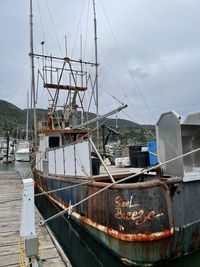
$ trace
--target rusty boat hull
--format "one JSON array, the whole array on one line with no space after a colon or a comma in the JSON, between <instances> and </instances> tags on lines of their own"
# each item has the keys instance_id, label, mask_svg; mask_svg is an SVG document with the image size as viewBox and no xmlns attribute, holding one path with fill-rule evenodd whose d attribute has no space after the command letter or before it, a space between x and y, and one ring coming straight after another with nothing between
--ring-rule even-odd
<instances>
[{"instance_id":1,"label":"rusty boat hull","mask_svg":"<svg viewBox=\"0 0 200 267\"><path fill-rule=\"evenodd\" d=\"M125 264L142 266L159 264L187 254L196 251L200 249L200 236L199 203L200 187L198 182L183 183L181 178L171 178L164 180L160 180L155 177L153 179L147 175L143 177L143 182L132 181L122 184L116 184L80 205L74 208L70 216L79 226L83 228L93 237L121 260ZM73 179L68 177L48 176L43 175L41 172L35 171L35 177L39 191L46 191L53 190L69 186L69 189L48 194L49 199L55 203L62 209L66 208L97 192L104 187L108 185L109 181L104 180L94 181L85 185L76 186L86 181L83 179ZM189 198L191 201L184 201Z\"/></svg>"}]
</instances>

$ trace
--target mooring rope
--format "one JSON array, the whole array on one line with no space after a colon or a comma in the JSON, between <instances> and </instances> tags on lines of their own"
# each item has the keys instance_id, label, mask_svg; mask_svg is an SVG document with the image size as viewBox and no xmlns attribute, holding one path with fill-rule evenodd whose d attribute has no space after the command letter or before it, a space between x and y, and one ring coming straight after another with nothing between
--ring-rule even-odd
<instances>
[{"instance_id":1,"label":"mooring rope","mask_svg":"<svg viewBox=\"0 0 200 267\"><path fill-rule=\"evenodd\" d=\"M140 175L156 169L174 161L200 151L200 147L196 149L191 151L184 154L178 156L174 158L158 164L149 168L147 168L140 172L121 179L110 184L91 195L74 204L60 212L55 215L50 217L42 222L42 224L44 224L49 221L58 217L70 211L72 211L73 208L79 205L93 197L97 195L116 184L126 181L132 178L136 177ZM35 194L36 198L38 196L44 195L55 192L69 189L71 188L80 186L84 184L87 184L95 182L95 180L90 180L92 181L87 181L80 184L74 185L56 189L54 190L46 191L41 193ZM21 197L17 197L15 198L9 199L1 201L0 200L0 204L2 204L14 201L20 200L23 198Z\"/></svg>"},{"instance_id":2,"label":"mooring rope","mask_svg":"<svg viewBox=\"0 0 200 267\"><path fill-rule=\"evenodd\" d=\"M88 181L78 184L73 185L60 188L48 191L43 191L45 192L38 193L34 195L36 197L49 194L51 193L58 192L64 190L69 189L83 185L90 184L88 183L93 183L94 181L95 180L92 180Z\"/></svg>"},{"instance_id":3,"label":"mooring rope","mask_svg":"<svg viewBox=\"0 0 200 267\"><path fill-rule=\"evenodd\" d=\"M73 185L60 188L52 190L46 191L39 193L33 195L36 197L49 194L52 193L53 193L65 190L77 187L91 183L95 182L93 181L95 180L92 180L88 181L81 183ZM2 201L0 201L0 204L8 203L9 202L21 200L22 198L20 195L19 197L8 199L5 200L5 199Z\"/></svg>"}]
</instances>

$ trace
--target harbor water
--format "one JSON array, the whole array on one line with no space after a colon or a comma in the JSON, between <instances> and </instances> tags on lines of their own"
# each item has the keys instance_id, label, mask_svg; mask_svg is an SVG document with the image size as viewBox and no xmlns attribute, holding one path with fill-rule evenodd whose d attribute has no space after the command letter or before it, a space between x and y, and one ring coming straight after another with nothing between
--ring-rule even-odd
<instances>
[{"instance_id":1,"label":"harbor water","mask_svg":"<svg viewBox=\"0 0 200 267\"><path fill-rule=\"evenodd\" d=\"M110 254L102 245L97 242L86 233L85 230L80 228L67 217L67 216L63 216L49 222L49 226L68 257L70 260L73 267L106 267L110 266L117 267L122 267L127 266L118 260L115 256ZM200 251L191 255L188 255L179 259L177 259L165 265L162 264L162 266L169 267L200 267ZM31 177L30 168L30 163L24 162L15 162L7 164L0 162L0 171L9 171L19 171L22 178ZM36 205L44 218L48 218L58 212L58 208L53 204L47 200L44 196L36 197Z\"/></svg>"}]
</instances>

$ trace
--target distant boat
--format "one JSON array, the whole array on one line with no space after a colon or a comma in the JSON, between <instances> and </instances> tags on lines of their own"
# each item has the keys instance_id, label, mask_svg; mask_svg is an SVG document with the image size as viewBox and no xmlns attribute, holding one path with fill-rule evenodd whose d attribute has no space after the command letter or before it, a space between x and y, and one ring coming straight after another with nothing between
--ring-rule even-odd
<instances>
[{"instance_id":1,"label":"distant boat","mask_svg":"<svg viewBox=\"0 0 200 267\"><path fill-rule=\"evenodd\" d=\"M15 159L16 161L20 161L29 162L30 160L30 146L29 142L23 141L25 142L20 142L17 147L17 149L15 153Z\"/></svg>"}]
</instances>

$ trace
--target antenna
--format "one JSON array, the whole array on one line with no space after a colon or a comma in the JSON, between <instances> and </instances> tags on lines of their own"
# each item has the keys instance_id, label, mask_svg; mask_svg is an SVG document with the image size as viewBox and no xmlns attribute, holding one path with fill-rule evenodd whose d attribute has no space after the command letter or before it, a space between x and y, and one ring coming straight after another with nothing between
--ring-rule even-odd
<instances>
[{"instance_id":1,"label":"antenna","mask_svg":"<svg viewBox=\"0 0 200 267\"><path fill-rule=\"evenodd\" d=\"M65 45L66 57L68 57L68 52L67 39L66 34L65 37Z\"/></svg>"}]
</instances>

